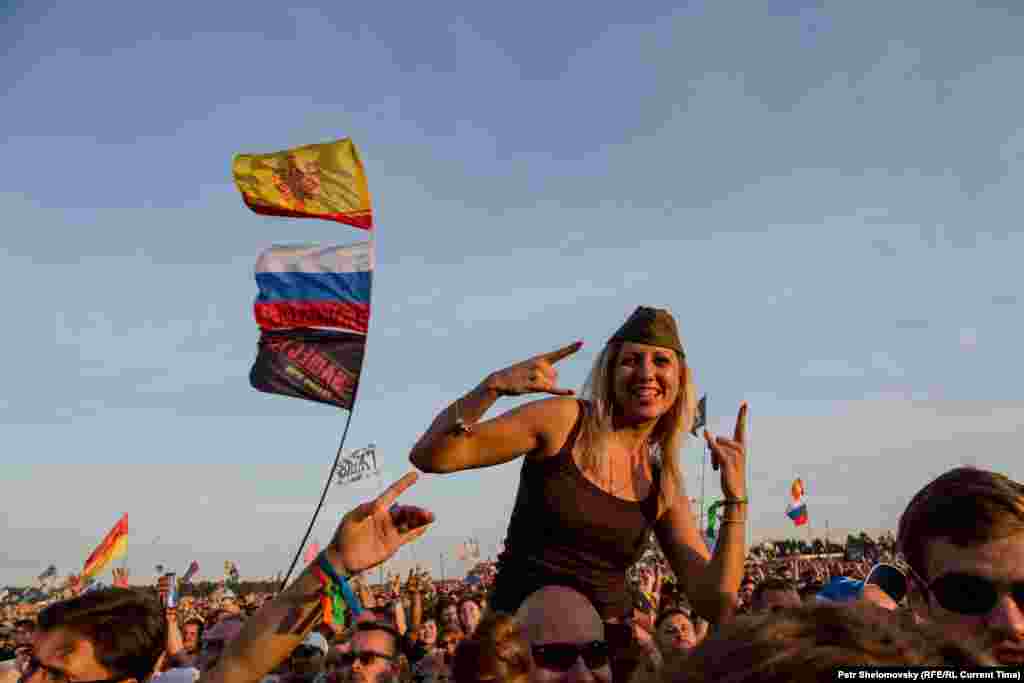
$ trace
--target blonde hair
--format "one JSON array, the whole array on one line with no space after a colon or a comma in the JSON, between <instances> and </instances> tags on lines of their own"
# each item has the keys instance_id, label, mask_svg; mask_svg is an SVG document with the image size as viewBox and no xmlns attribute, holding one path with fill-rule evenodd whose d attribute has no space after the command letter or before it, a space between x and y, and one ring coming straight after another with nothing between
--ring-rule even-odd
<instances>
[{"instance_id":1,"label":"blonde hair","mask_svg":"<svg viewBox=\"0 0 1024 683\"><path fill-rule=\"evenodd\" d=\"M694 421L697 407L696 390L690 369L681 355L673 351L680 366L680 386L675 402L658 420L650 437L652 453L661 468L660 506L666 509L676 496L685 501L683 476L679 464L679 457ZM609 342L597 357L584 386L582 395L590 403L583 417L579 439L582 448L580 460L582 466L592 472L604 471L608 465L608 441L613 430L614 404L613 378L615 365L622 347L622 342Z\"/></svg>"}]
</instances>

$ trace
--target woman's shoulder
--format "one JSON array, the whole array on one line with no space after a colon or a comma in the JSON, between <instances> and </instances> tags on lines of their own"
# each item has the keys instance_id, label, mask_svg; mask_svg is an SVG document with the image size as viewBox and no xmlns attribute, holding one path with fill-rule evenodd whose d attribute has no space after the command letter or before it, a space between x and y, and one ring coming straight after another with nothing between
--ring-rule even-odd
<instances>
[{"instance_id":1,"label":"woman's shoulder","mask_svg":"<svg viewBox=\"0 0 1024 683\"><path fill-rule=\"evenodd\" d=\"M541 433L541 446L535 452L530 454L531 459L542 459L553 456L559 453L572 432L585 407L585 402L573 396L557 396L532 402L524 407L537 414L538 418L537 422Z\"/></svg>"}]
</instances>

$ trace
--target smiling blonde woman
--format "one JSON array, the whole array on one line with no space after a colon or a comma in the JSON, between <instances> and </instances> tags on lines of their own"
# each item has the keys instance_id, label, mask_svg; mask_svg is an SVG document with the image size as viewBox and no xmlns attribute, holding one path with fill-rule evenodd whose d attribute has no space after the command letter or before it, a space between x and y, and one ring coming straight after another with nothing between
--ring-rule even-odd
<instances>
[{"instance_id":1,"label":"smiling blonde woman","mask_svg":"<svg viewBox=\"0 0 1024 683\"><path fill-rule=\"evenodd\" d=\"M411 452L410 461L423 472L446 473L499 465L525 455L519 488L496 578L492 606L497 611L513 613L529 595L547 585L566 585L588 597L603 618L612 652L631 645L631 602L626 579L627 569L639 559L646 536L652 529L696 612L715 624L730 620L744 569L746 509L746 404L740 406L734 438L716 437L705 431L714 467L720 470L725 507L719 540L713 556L705 546L686 496L678 459L696 412L696 390L674 317L666 310L640 306L610 338L594 364L584 390L584 401L572 397L573 391L559 387L555 364L580 350L582 341L532 358L492 374L438 415ZM478 422L500 397L545 393L554 397L528 403L488 420Z\"/></svg>"}]
</instances>

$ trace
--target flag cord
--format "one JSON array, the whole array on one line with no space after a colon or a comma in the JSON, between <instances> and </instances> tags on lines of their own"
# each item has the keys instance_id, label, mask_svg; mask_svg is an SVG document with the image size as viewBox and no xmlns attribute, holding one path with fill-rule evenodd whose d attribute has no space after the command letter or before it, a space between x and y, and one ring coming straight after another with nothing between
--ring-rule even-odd
<instances>
[{"instance_id":1,"label":"flag cord","mask_svg":"<svg viewBox=\"0 0 1024 683\"><path fill-rule=\"evenodd\" d=\"M354 410L350 408L343 433L338 448L337 453L329 474L325 483L323 491L309 524L306 532L297 549L287 573L282 582L278 590L283 591L296 565L304 547L310 536L318 516L321 510L340 460L343 451L343 447L351 421ZM353 405L355 400L355 396L353 392Z\"/></svg>"}]
</instances>

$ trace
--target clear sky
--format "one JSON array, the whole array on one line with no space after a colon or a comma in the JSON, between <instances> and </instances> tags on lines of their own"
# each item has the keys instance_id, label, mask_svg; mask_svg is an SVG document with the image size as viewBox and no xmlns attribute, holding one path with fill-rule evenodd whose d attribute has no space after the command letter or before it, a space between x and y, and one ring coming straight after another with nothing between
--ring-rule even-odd
<instances>
[{"instance_id":1,"label":"clear sky","mask_svg":"<svg viewBox=\"0 0 1024 683\"><path fill-rule=\"evenodd\" d=\"M270 576L288 565L332 461L346 414L310 403L256 393L247 382L256 347L252 266L261 249L278 242L351 243L366 233L330 222L259 217L244 208L230 177L231 156L352 136L361 149L375 202L378 258L366 365L347 445L377 443L388 482L408 470L408 450L437 412L493 370L581 338L587 346L560 366L566 386L578 388L602 343L639 303L674 310L715 430L730 430L740 400L750 401L752 537L794 532L783 514L790 481L805 480L813 531L892 528L908 498L929 479L958 463L978 464L1024 479L1021 374L1021 186L1024 179L1024 12L1019 2L715 2L323 3L324 7L232 2L116 3L31 2L2 12L0 76L0 282L4 283L0 584L27 582L54 561L63 575L74 570L124 511L130 514L129 566L137 579L161 562L183 571L196 558L205 577L218 577L229 558L248 576ZM425 477L405 498L436 510L438 526L390 567L419 562L452 575L456 543L473 535L490 556L507 523L520 468L516 462L490 471ZM334 488L313 536L322 542L365 492ZM689 492L700 494L700 447L685 453Z\"/></svg>"}]
</instances>

